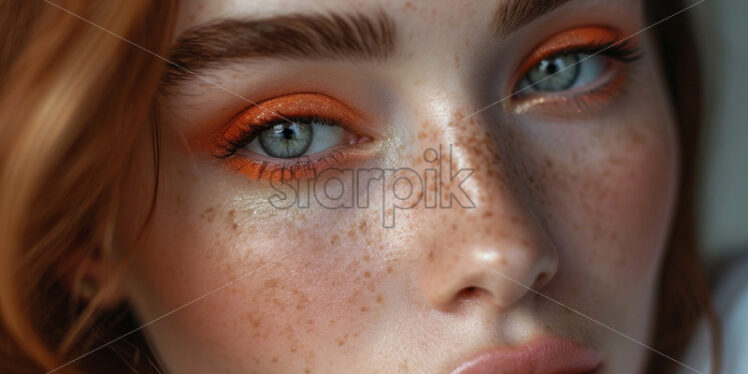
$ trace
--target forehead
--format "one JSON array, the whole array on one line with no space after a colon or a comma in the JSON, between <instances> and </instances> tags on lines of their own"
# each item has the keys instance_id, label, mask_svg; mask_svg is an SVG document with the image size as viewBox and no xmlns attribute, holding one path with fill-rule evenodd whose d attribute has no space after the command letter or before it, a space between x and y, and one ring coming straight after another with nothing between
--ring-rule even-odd
<instances>
[{"instance_id":1,"label":"forehead","mask_svg":"<svg viewBox=\"0 0 748 374\"><path fill-rule=\"evenodd\" d=\"M182 0L180 4L180 14L190 20L194 16L194 21L200 21L202 17L210 18L231 16L235 17L248 16L273 16L290 13L327 12L349 12L353 11L366 12L384 9L389 10L394 17L397 13L428 9L428 13L435 16L441 13L459 13L466 14L475 9L496 8L503 2L508 2L512 0L469 0L465 1L445 0L391 0L384 2L377 0L263 0L256 1L249 0ZM540 0L544 2L554 2L554 0ZM526 1L534 2L534 0L522 0Z\"/></svg>"},{"instance_id":2,"label":"forehead","mask_svg":"<svg viewBox=\"0 0 748 374\"><path fill-rule=\"evenodd\" d=\"M623 7L630 11L631 7L639 5L643 0L430 0L426 1L406 0L390 0L383 2L378 0L208 0L182 0L180 4L176 35L194 26L221 19L258 19L294 14L369 14L384 13L396 23L399 30L406 32L410 29L446 29L458 34L460 31L485 32L487 27L501 30L502 27L516 28L533 19L561 7L591 8L596 9L608 6L612 8Z\"/></svg>"},{"instance_id":3,"label":"forehead","mask_svg":"<svg viewBox=\"0 0 748 374\"><path fill-rule=\"evenodd\" d=\"M412 20L416 17L427 19L438 24L446 22L457 23L460 19L463 23L468 18L474 21L489 9L497 8L499 4L508 0L474 1L462 1L440 0L418 1L394 0L383 2L376 0L262 0L258 1L246 0L185 0L180 3L180 8L177 26L177 34L193 26L217 19L234 18L267 18L290 14L319 14L336 13L340 14L355 13L367 14L384 11L389 16L398 21L402 17Z\"/></svg>"}]
</instances>

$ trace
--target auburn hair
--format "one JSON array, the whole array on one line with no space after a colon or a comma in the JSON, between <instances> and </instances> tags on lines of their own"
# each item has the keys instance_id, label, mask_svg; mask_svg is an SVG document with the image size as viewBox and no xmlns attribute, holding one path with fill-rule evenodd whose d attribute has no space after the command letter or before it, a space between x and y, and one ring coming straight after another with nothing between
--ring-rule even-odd
<instances>
[{"instance_id":1,"label":"auburn hair","mask_svg":"<svg viewBox=\"0 0 748 374\"><path fill-rule=\"evenodd\" d=\"M5 0L0 3L0 35L5 35L0 50L0 291L0 371L10 373L35 373L57 369L57 373L140 372L162 372L158 360L137 328L138 322L128 306L101 308L102 298L95 296L87 304L72 295L68 281L75 278L81 261L111 250L122 180L131 162L137 139L144 131L151 131L158 169L158 131L155 113L159 85L165 70L165 61L143 50L167 57L175 22L176 0L138 0L116 1L60 0L53 1ZM679 197L670 240L661 270L652 342L653 348L672 357L679 357L700 317L706 316L713 331L714 352L718 352L719 331L698 252L694 208L694 186L700 111L698 60L689 21L681 15L652 28L678 122L682 166ZM645 0L647 17L652 23L683 9L681 0ZM651 353L647 373L673 373L678 364L659 355ZM114 339L119 339L81 360L76 358ZM720 362L715 354L714 365L717 370Z\"/></svg>"}]
</instances>

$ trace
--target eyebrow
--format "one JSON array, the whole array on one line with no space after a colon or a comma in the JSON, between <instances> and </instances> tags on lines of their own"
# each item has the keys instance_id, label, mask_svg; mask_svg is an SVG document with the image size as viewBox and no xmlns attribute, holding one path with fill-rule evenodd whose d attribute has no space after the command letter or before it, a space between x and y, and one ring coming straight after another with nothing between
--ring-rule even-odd
<instances>
[{"instance_id":1,"label":"eyebrow","mask_svg":"<svg viewBox=\"0 0 748 374\"><path fill-rule=\"evenodd\" d=\"M382 60L387 58L395 51L395 26L391 18L381 11L371 16L358 13L348 15L340 14L290 14L263 19L247 20L226 19L192 28L181 35L171 50L166 74L165 81L194 77L194 71L212 67L221 62L250 58L268 57L273 58L306 59L340 58L372 60Z\"/></svg>"},{"instance_id":2,"label":"eyebrow","mask_svg":"<svg viewBox=\"0 0 748 374\"><path fill-rule=\"evenodd\" d=\"M495 35L501 38L505 37L538 18L573 0L510 0L501 2L494 16L493 25Z\"/></svg>"},{"instance_id":3,"label":"eyebrow","mask_svg":"<svg viewBox=\"0 0 748 374\"><path fill-rule=\"evenodd\" d=\"M217 66L223 63L252 58L321 59L384 60L394 54L396 46L396 23L382 10L369 15L361 13L345 14L291 14L251 20L235 19L220 20L189 29L179 37L170 52L166 71L163 78L163 86L167 87L174 82L195 77L196 71ZM501 0L492 20L493 33L499 38L503 38L530 22L572 0Z\"/></svg>"}]
</instances>

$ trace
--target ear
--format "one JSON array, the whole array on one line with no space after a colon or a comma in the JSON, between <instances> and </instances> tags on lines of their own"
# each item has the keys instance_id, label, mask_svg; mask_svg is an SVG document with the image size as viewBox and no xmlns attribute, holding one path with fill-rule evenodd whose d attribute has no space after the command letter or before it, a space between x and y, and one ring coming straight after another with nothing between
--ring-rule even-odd
<instances>
[{"instance_id":1,"label":"ear","mask_svg":"<svg viewBox=\"0 0 748 374\"><path fill-rule=\"evenodd\" d=\"M121 279L122 269L116 269L114 265L106 258L102 254L100 249L94 249L88 253L81 255L79 260L69 266L70 271L63 277L70 291L71 295L84 304L90 304L94 303L103 308L113 308L125 301L125 297L121 285Z\"/></svg>"}]
</instances>

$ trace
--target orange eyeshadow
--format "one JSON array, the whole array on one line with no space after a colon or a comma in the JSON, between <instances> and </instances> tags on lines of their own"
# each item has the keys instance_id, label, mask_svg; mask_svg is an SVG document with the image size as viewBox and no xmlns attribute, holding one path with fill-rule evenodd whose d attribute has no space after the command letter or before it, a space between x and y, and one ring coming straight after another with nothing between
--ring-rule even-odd
<instances>
[{"instance_id":1,"label":"orange eyeshadow","mask_svg":"<svg viewBox=\"0 0 748 374\"><path fill-rule=\"evenodd\" d=\"M524 61L520 67L519 74L513 82L517 82L522 77L534 66L544 59L551 57L555 54L573 47L591 44L602 44L612 42L616 42L620 37L620 33L607 27L595 26L578 28L565 31L550 38L541 43Z\"/></svg>"},{"instance_id":2,"label":"orange eyeshadow","mask_svg":"<svg viewBox=\"0 0 748 374\"><path fill-rule=\"evenodd\" d=\"M370 141L370 137L352 134L346 139L347 146L344 151L333 151L317 160L311 160L306 157L295 159L278 159L274 161L257 160L226 151L242 143L252 131L266 126L270 123L282 121L292 118L307 117L316 117L339 125L345 129L357 133L363 132L366 118L339 101L323 94L309 93L297 93L269 99L251 106L240 113L219 130L207 136L195 139L192 143L194 149L207 151L215 156L226 160L228 168L255 180L283 180L311 177L320 170L330 167L339 167L346 163L366 156L367 152L356 146Z\"/></svg>"}]
</instances>

